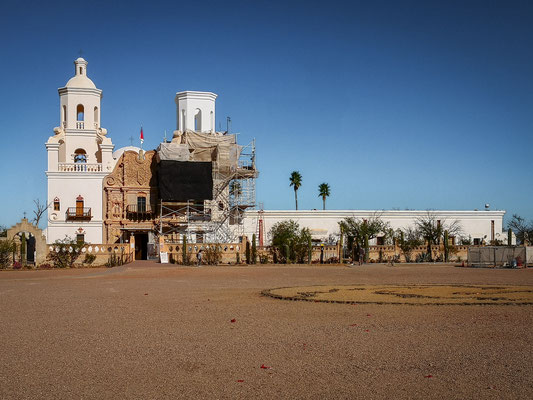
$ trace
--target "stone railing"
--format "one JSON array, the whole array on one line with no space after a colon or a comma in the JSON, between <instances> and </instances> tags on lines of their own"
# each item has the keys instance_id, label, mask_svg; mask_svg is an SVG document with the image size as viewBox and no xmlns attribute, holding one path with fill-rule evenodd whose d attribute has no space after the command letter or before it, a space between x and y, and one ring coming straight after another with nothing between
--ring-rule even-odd
<instances>
[{"instance_id":1,"label":"stone railing","mask_svg":"<svg viewBox=\"0 0 533 400\"><path fill-rule=\"evenodd\" d=\"M84 129L84 122L82 121L77 121L76 124L76 129Z\"/></svg>"},{"instance_id":2,"label":"stone railing","mask_svg":"<svg viewBox=\"0 0 533 400\"><path fill-rule=\"evenodd\" d=\"M102 163L89 164L85 163L58 163L58 171L61 172L103 172Z\"/></svg>"}]
</instances>

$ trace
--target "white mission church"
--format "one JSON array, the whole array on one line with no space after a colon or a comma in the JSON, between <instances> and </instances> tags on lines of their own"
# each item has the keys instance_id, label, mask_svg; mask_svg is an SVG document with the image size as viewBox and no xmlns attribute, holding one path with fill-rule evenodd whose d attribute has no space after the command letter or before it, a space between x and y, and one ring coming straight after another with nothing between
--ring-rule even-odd
<instances>
[{"instance_id":1,"label":"white mission church","mask_svg":"<svg viewBox=\"0 0 533 400\"><path fill-rule=\"evenodd\" d=\"M75 62L75 75L59 90L60 123L46 143L48 158L47 170L48 190L47 200L50 205L48 212L47 243L51 243L66 236L95 244L105 243L104 230L105 205L103 199L104 178L112 172L119 156L125 152L122 148L113 153L114 146L105 129L101 127L101 105L102 93L87 75L87 61L79 57ZM251 237L254 233L260 236L263 245L268 244L268 232L274 223L291 219L297 221L301 226L310 228L315 239L326 239L329 235L338 233L338 222L347 217L366 219L378 214L394 228L412 226L417 218L425 215L427 211L413 210L400 211L352 210L258 210L248 209L243 212L239 232ZM505 211L474 210L470 211L433 211L435 218L444 221L460 221L463 231L462 236L471 238L474 243L489 242L495 239L507 242L507 235L502 232ZM204 113L202 122L194 125L191 119L189 126L209 126L214 133L214 107L216 95L210 93L209 103L212 111ZM186 112L178 107L177 129L185 129L179 125L185 121ZM189 112L187 118L193 118L194 112Z\"/></svg>"}]
</instances>

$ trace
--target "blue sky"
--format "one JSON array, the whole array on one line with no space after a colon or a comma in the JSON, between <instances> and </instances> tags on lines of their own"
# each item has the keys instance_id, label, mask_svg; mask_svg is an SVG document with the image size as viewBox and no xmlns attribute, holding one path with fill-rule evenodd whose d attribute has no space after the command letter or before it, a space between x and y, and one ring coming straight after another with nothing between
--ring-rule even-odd
<instances>
[{"instance_id":1,"label":"blue sky","mask_svg":"<svg viewBox=\"0 0 533 400\"><path fill-rule=\"evenodd\" d=\"M33 209L33 198L46 199L46 154L44 143L59 123L59 98L57 92L74 73L73 61L81 50L88 63L88 75L103 92L102 120L117 148L129 145L131 136L137 141L141 122L144 126L145 148L155 148L166 131L176 129L174 95L181 90L201 90L217 92L217 127L229 117L242 145L256 137L260 175L257 184L257 198L268 209L294 209L294 193L288 182L291 171L299 170L304 179L298 195L300 209L322 208L317 185L326 181L331 187L328 209L482 209L486 203L533 220L531 162L533 136L533 7L529 1L359 1L139 2L53 2L3 0L0 15L0 37L1 63L0 120L3 154L0 160L4 188L0 201L0 225L11 225Z\"/></svg>"}]
</instances>

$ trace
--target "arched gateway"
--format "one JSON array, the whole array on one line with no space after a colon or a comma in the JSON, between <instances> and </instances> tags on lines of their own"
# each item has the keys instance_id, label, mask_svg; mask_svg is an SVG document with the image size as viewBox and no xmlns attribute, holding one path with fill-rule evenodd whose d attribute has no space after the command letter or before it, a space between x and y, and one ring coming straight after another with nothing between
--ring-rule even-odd
<instances>
[{"instance_id":1,"label":"arched gateway","mask_svg":"<svg viewBox=\"0 0 533 400\"><path fill-rule=\"evenodd\" d=\"M21 221L7 230L7 240L14 240L17 245L16 260L24 264L34 264L38 265L42 263L46 260L47 252L46 243L46 239L41 229L30 223L25 217ZM25 251L21 255L20 247L23 241L25 242Z\"/></svg>"}]
</instances>

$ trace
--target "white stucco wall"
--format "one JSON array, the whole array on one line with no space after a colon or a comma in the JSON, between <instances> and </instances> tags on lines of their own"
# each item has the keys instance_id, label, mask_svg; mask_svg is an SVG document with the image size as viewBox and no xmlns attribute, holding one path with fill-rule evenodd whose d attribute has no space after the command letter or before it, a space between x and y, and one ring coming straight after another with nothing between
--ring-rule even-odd
<instances>
[{"instance_id":1,"label":"white stucco wall","mask_svg":"<svg viewBox=\"0 0 533 400\"><path fill-rule=\"evenodd\" d=\"M58 239L63 239L66 235L75 238L77 231L80 227L85 231L85 241L93 243L102 243L103 237L103 196L102 191L103 183L103 179L107 172L98 173L82 172L78 173L74 172L48 172L48 204L50 204L48 215L48 227L47 242L51 243ZM66 212L69 207L76 207L76 198L81 195L84 199L84 207L91 207L91 221L66 221ZM53 203L55 197L60 199L60 211L54 211Z\"/></svg>"},{"instance_id":2,"label":"white stucco wall","mask_svg":"<svg viewBox=\"0 0 533 400\"><path fill-rule=\"evenodd\" d=\"M267 210L261 211L251 210L246 212L243 223L245 235L251 237L254 232L258 238L258 224L260 213L263 219L264 245L269 243L268 233L274 224L281 221L293 220L299 223L300 227L308 227L315 239L325 239L331 234L339 234L338 222L348 217L359 219L368 219L374 216L378 216L389 224L394 229L414 226L415 220L427 216L428 211L416 210L390 210L386 211L374 210L300 210L296 211L290 210ZM462 227L462 237L484 239L487 244L491 239L492 221L494 221L495 238L506 239L506 234L502 235L504 211L460 211L439 210L430 212L444 224L458 220Z\"/></svg>"}]
</instances>

